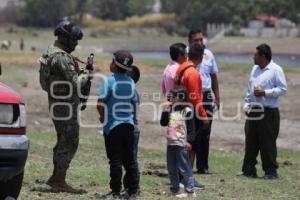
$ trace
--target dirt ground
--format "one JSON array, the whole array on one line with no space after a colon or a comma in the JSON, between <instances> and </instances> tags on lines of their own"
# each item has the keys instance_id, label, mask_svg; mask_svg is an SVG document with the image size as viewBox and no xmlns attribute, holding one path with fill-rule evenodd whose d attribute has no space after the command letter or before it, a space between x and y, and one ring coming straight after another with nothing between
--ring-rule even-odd
<instances>
[{"instance_id":1,"label":"dirt ground","mask_svg":"<svg viewBox=\"0 0 300 200\"><path fill-rule=\"evenodd\" d=\"M221 68L219 75L220 93L222 104L221 110L215 113L215 118L212 127L211 148L228 150L229 151L243 151L244 145L244 116L241 109L248 79L249 72L242 69L230 68ZM5 73L0 79L5 82L20 92L26 103L28 115L28 130L35 132L54 132L54 128L48 112L47 98L46 93L41 90L38 80L38 66L35 62L36 59L30 59L27 64L33 63L35 67L14 67L4 68ZM141 96L142 104L139 117L140 122L141 136L140 145L150 149L164 148L165 144L165 140L164 135L165 129L159 126L159 114L158 107L165 100L160 93L161 76L162 68L155 68L140 64L142 76L138 85L138 90ZM299 73L291 73L286 73L289 91L287 95L281 98L281 130L279 135L278 144L279 147L300 151L300 135L299 131L300 127L300 107L299 103L300 85ZM87 110L82 113L81 117L83 125L81 128L81 136L88 137L96 134L101 133L99 126L95 105L90 105ZM93 83L92 94L97 90L99 80L95 78ZM106 60L98 65L107 66L101 70L107 73L109 60ZM97 98L92 96L89 102L95 104ZM93 127L86 128L89 124ZM153 106L153 102L156 107L154 110ZM34 57L38 55L30 55Z\"/></svg>"}]
</instances>

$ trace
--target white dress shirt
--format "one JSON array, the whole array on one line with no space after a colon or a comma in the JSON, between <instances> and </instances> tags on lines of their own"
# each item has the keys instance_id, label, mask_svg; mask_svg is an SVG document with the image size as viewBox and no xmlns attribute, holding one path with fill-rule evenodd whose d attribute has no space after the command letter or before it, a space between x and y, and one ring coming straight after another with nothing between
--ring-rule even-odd
<instances>
[{"instance_id":1,"label":"white dress shirt","mask_svg":"<svg viewBox=\"0 0 300 200\"><path fill-rule=\"evenodd\" d=\"M248 85L247 93L246 93L244 109L247 110L252 106L250 105L255 105L259 104L265 107L275 108L279 108L279 101L278 97L287 93L287 85L285 76L283 71L281 67L272 61L270 63L263 69L256 65L252 69L249 80ZM258 87L265 90L265 96L259 97L254 96L254 87Z\"/></svg>"}]
</instances>

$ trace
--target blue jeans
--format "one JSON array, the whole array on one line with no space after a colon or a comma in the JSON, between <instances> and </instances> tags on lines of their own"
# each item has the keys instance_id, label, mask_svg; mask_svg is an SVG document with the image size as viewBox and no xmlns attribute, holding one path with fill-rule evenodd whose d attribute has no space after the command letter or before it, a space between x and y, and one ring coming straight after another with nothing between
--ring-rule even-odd
<instances>
[{"instance_id":1,"label":"blue jeans","mask_svg":"<svg viewBox=\"0 0 300 200\"><path fill-rule=\"evenodd\" d=\"M180 183L178 171L183 177L183 183L185 187L185 191L190 193L194 192L194 180L191 166L188 155L188 151L185 148L185 147L173 145L168 145L167 148L167 165L171 186L170 188L171 192L175 193L179 192L180 189L179 184Z\"/></svg>"}]
</instances>

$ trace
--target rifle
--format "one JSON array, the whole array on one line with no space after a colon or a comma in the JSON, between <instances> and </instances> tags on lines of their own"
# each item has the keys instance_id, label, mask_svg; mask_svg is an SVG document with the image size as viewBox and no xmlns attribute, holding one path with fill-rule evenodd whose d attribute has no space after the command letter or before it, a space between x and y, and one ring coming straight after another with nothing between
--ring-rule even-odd
<instances>
[{"instance_id":1,"label":"rifle","mask_svg":"<svg viewBox=\"0 0 300 200\"><path fill-rule=\"evenodd\" d=\"M90 95L91 83L92 77L90 76L89 75L86 85L84 85L81 89L81 93L84 97L80 99L82 105L81 110L85 110L86 108L86 103L88 99L89 93ZM87 59L86 68L91 73L89 73L90 75L93 70L94 70L93 65L94 59L94 55L92 52Z\"/></svg>"}]
</instances>

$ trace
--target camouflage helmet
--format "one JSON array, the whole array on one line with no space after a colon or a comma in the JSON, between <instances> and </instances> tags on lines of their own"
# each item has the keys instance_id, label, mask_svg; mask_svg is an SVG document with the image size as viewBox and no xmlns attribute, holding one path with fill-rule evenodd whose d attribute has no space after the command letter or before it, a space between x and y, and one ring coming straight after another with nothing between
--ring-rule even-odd
<instances>
[{"instance_id":1,"label":"camouflage helmet","mask_svg":"<svg viewBox=\"0 0 300 200\"><path fill-rule=\"evenodd\" d=\"M73 40L81 40L83 36L83 34L80 28L73 23L67 20L63 20L55 27L54 34L56 36L63 36Z\"/></svg>"}]
</instances>

